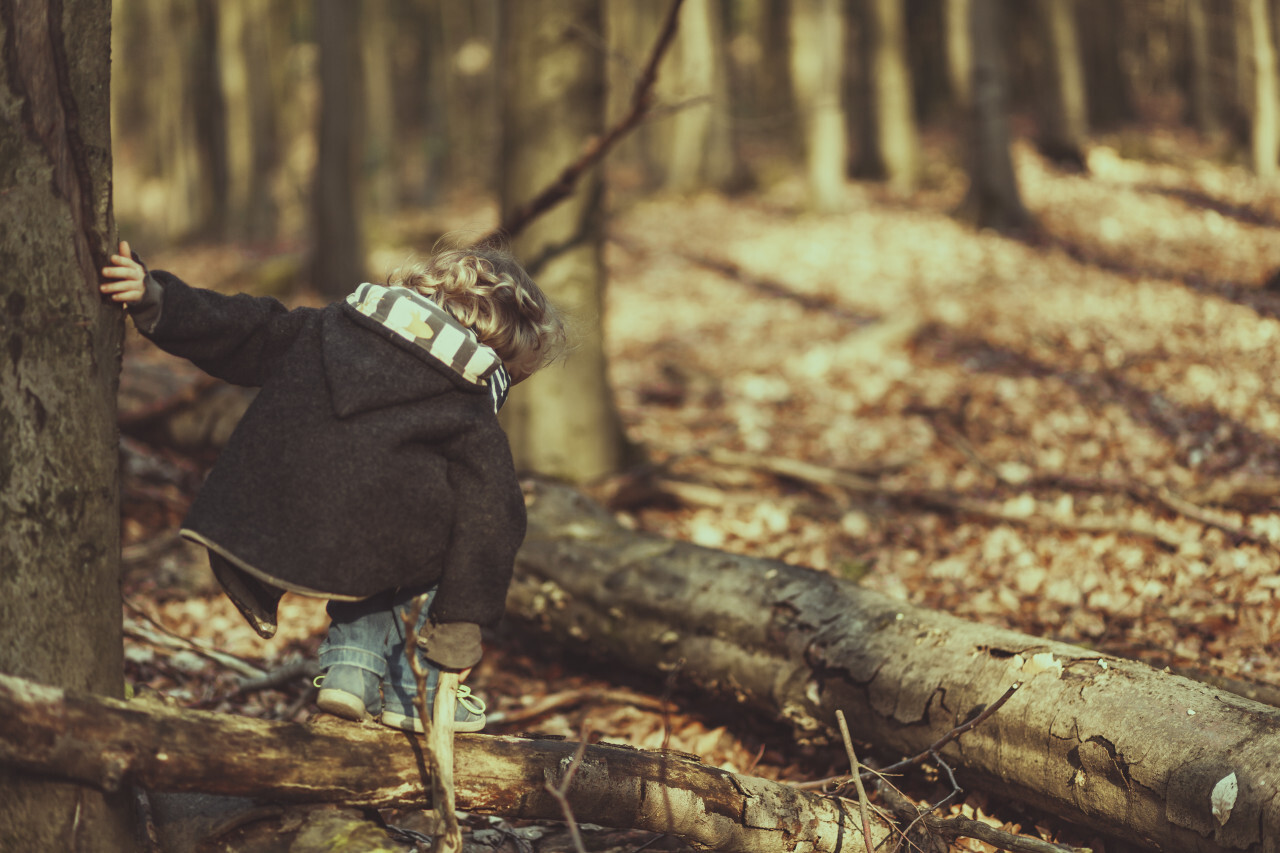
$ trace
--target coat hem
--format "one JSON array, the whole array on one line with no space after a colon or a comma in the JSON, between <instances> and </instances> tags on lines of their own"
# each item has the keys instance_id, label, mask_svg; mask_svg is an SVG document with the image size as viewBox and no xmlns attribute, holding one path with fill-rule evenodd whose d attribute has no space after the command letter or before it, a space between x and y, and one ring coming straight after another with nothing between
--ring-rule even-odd
<instances>
[{"instance_id":1,"label":"coat hem","mask_svg":"<svg viewBox=\"0 0 1280 853\"><path fill-rule=\"evenodd\" d=\"M231 563L237 568L262 582L286 591L309 597L342 601L361 601L365 596L348 595L321 591L279 579L253 566L203 535L189 528L182 528L179 533L183 538L196 543L216 553Z\"/></svg>"}]
</instances>

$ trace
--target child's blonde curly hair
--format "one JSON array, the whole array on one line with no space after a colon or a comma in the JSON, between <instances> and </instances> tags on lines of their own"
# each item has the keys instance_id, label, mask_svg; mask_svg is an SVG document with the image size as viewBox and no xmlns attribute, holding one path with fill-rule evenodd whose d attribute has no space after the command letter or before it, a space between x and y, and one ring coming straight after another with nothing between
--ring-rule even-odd
<instances>
[{"instance_id":1,"label":"child's blonde curly hair","mask_svg":"<svg viewBox=\"0 0 1280 853\"><path fill-rule=\"evenodd\" d=\"M498 246L474 246L439 250L426 262L417 261L402 266L388 277L388 285L412 289L431 299L476 333L480 341L496 351L514 382L519 382L563 355L566 343L566 332L563 318L508 250Z\"/></svg>"}]
</instances>

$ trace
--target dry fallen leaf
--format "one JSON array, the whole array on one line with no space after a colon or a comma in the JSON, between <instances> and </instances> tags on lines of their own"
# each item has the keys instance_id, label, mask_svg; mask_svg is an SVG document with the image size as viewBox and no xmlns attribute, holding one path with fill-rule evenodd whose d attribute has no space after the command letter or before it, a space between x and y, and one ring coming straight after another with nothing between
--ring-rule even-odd
<instances>
[{"instance_id":1,"label":"dry fallen leaf","mask_svg":"<svg viewBox=\"0 0 1280 853\"><path fill-rule=\"evenodd\" d=\"M1221 825L1225 825L1229 819L1235 804L1238 792L1238 783L1236 775L1233 771L1216 784L1211 794L1211 805L1212 813Z\"/></svg>"}]
</instances>

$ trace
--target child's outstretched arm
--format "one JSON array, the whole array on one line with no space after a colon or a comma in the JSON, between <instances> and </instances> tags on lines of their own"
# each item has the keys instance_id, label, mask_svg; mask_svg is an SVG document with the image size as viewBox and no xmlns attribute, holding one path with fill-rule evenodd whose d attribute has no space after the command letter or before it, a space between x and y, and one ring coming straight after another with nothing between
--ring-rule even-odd
<instances>
[{"instance_id":1,"label":"child's outstretched arm","mask_svg":"<svg viewBox=\"0 0 1280 853\"><path fill-rule=\"evenodd\" d=\"M119 253L109 257L112 265L102 268L101 275L104 280L100 287L101 292L110 296L114 301L123 303L127 306L141 301L145 293L146 270L141 264L134 260L127 241L121 241L119 245Z\"/></svg>"},{"instance_id":2,"label":"child's outstretched arm","mask_svg":"<svg viewBox=\"0 0 1280 853\"><path fill-rule=\"evenodd\" d=\"M148 270L132 253L126 240L119 243L119 253L110 257L111 265L102 268L100 291L128 310L139 332L170 354L188 359L209 374L237 385L260 386L278 358L287 348L314 309L301 308L291 312L277 300L269 297L252 297L245 294L227 295L188 286L169 272Z\"/></svg>"}]
</instances>

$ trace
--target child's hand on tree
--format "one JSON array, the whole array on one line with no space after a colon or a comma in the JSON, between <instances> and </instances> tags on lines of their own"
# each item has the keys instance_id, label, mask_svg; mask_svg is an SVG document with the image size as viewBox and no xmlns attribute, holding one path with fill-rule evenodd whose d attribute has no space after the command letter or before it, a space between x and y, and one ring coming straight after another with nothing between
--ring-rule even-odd
<instances>
[{"instance_id":1,"label":"child's hand on tree","mask_svg":"<svg viewBox=\"0 0 1280 853\"><path fill-rule=\"evenodd\" d=\"M113 265L102 268L101 272L104 282L100 286L101 293L110 294L113 301L129 304L139 302L143 297L145 290L145 280L146 272L142 265L133 259L127 241L120 241L118 254L109 257Z\"/></svg>"}]
</instances>

